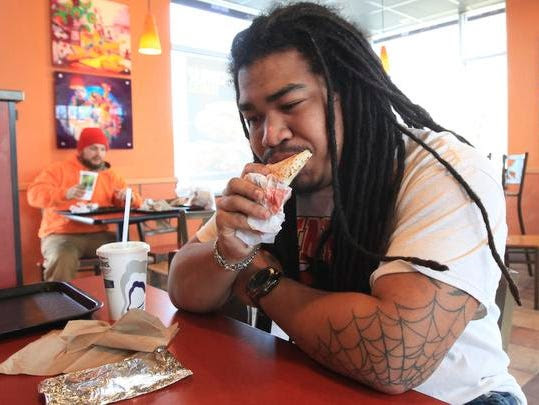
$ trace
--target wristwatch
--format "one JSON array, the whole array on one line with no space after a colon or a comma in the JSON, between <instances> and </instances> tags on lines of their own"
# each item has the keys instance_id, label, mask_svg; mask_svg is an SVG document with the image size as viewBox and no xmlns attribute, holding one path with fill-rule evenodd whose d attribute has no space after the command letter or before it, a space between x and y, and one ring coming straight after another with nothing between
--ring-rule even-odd
<instances>
[{"instance_id":1,"label":"wristwatch","mask_svg":"<svg viewBox=\"0 0 539 405\"><path fill-rule=\"evenodd\" d=\"M249 297L255 306L259 309L259 300L273 290L279 283L282 273L272 267L267 267L260 270L252 275L246 285L246 292Z\"/></svg>"}]
</instances>

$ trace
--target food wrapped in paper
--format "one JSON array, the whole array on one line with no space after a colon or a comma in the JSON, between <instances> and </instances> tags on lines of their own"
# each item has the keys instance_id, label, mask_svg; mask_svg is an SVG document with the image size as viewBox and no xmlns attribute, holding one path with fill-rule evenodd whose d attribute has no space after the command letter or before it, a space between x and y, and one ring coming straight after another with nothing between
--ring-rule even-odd
<instances>
[{"instance_id":1,"label":"food wrapped in paper","mask_svg":"<svg viewBox=\"0 0 539 405\"><path fill-rule=\"evenodd\" d=\"M46 379L39 384L38 391L44 395L46 404L51 405L83 404L87 405L98 404L106 404L134 397L160 389L191 375L191 371L183 367L166 348L161 347L150 353L139 353L122 361Z\"/></svg>"},{"instance_id":2,"label":"food wrapped in paper","mask_svg":"<svg viewBox=\"0 0 539 405\"><path fill-rule=\"evenodd\" d=\"M99 208L99 204L97 203L88 203L80 202L80 201L73 205L70 205L69 209L71 213L89 213L95 211Z\"/></svg>"},{"instance_id":3,"label":"food wrapped in paper","mask_svg":"<svg viewBox=\"0 0 539 405\"><path fill-rule=\"evenodd\" d=\"M264 220L252 217L248 217L247 222L253 231L236 230L236 236L249 246L254 246L261 243L273 243L277 234L281 230L281 226L285 218L283 207L287 200L290 198L292 189L289 186L293 180L298 174L312 155L311 151L305 150L284 160L267 166L272 173L266 176L258 173L248 173L245 178L261 187L265 191L263 204L272 214L268 219Z\"/></svg>"}]
</instances>

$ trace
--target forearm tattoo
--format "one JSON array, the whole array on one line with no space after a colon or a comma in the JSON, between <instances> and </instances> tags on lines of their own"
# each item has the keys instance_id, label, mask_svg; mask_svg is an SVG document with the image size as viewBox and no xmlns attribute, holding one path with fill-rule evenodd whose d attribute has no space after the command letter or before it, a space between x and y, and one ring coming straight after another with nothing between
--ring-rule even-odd
<instances>
[{"instance_id":1,"label":"forearm tattoo","mask_svg":"<svg viewBox=\"0 0 539 405\"><path fill-rule=\"evenodd\" d=\"M318 336L316 349L311 353L312 357L333 370L374 387L383 390L394 387L410 389L422 383L431 375L474 314L469 305L476 301L458 289L444 293L461 302L451 302L451 309L441 304L436 293L430 302L420 307L409 307L395 303L396 313L388 314L378 307L372 314L359 316L352 310L350 322L340 327L328 321L328 339Z\"/></svg>"}]
</instances>

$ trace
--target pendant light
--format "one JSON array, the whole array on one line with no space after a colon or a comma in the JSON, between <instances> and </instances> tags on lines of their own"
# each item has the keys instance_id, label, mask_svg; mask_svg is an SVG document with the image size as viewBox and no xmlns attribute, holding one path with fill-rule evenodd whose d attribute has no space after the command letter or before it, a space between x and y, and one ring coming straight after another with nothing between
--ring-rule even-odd
<instances>
[{"instance_id":1,"label":"pendant light","mask_svg":"<svg viewBox=\"0 0 539 405\"><path fill-rule=\"evenodd\" d=\"M380 57L382 64L383 67L386 73L389 73L389 60L386 47L387 46L383 45L380 50Z\"/></svg>"},{"instance_id":2,"label":"pendant light","mask_svg":"<svg viewBox=\"0 0 539 405\"><path fill-rule=\"evenodd\" d=\"M147 13L144 24L144 29L139 41L139 47L138 51L140 54L151 55L161 55L161 46L156 24L155 18L151 12L151 7L150 0L148 0Z\"/></svg>"},{"instance_id":3,"label":"pendant light","mask_svg":"<svg viewBox=\"0 0 539 405\"><path fill-rule=\"evenodd\" d=\"M380 50L380 57L382 65L386 73L389 74L389 60L387 50L385 45L382 45L381 49ZM385 13L384 0L381 0L382 12L382 34L384 34L385 25L384 16Z\"/></svg>"}]
</instances>

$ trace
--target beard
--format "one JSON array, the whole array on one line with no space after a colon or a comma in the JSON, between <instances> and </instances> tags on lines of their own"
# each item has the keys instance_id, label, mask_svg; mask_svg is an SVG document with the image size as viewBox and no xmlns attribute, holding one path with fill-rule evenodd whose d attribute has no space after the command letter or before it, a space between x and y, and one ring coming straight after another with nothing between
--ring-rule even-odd
<instances>
[{"instance_id":1,"label":"beard","mask_svg":"<svg viewBox=\"0 0 539 405\"><path fill-rule=\"evenodd\" d=\"M310 194L320 190L332 184L330 180L322 178L314 179L309 179L307 172L307 176L302 176L301 174L292 181L291 186L297 194Z\"/></svg>"},{"instance_id":2,"label":"beard","mask_svg":"<svg viewBox=\"0 0 539 405\"><path fill-rule=\"evenodd\" d=\"M86 159L81 156L79 156L79 161L87 168L93 171L97 171L102 169L104 166L104 161L102 161L98 164L95 164L91 161Z\"/></svg>"}]
</instances>

